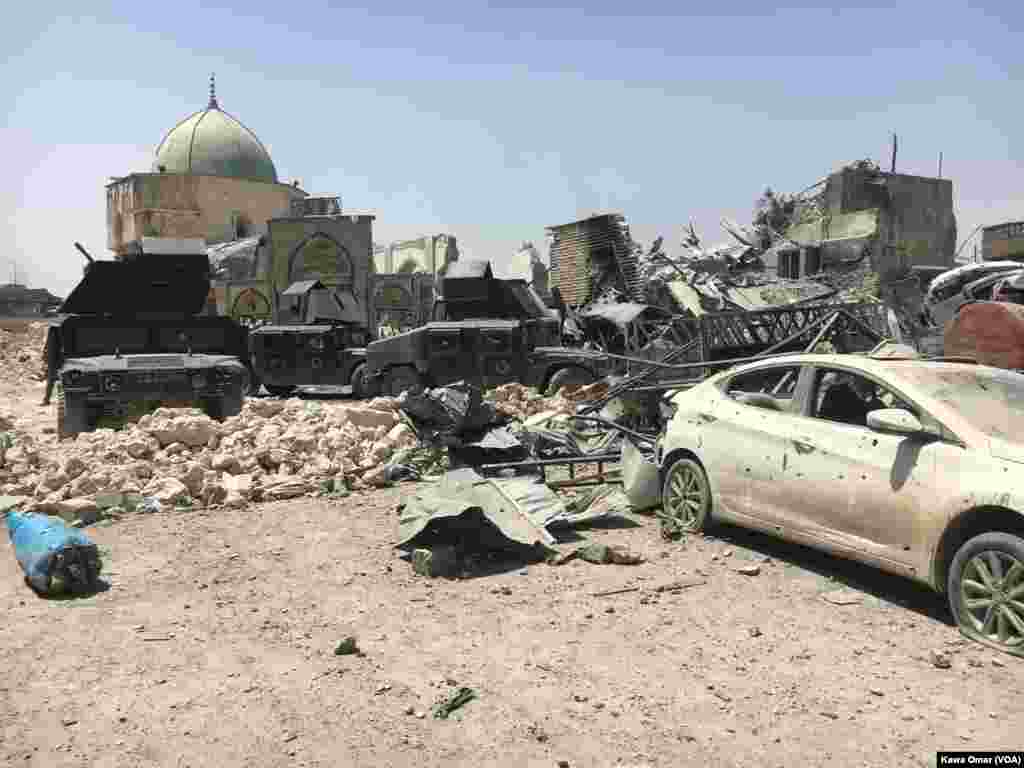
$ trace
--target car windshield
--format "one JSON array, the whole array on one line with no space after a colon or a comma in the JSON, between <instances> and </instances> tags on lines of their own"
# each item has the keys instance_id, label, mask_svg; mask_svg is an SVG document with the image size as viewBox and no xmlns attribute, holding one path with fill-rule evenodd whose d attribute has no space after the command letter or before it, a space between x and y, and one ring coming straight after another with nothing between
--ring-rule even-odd
<instances>
[{"instance_id":1,"label":"car windshield","mask_svg":"<svg viewBox=\"0 0 1024 768\"><path fill-rule=\"evenodd\" d=\"M907 379L929 396L955 410L975 428L992 437L1017 441L1024 432L1024 375L1012 371L988 368L950 367L935 365L923 365L900 369L900 377Z\"/></svg>"}]
</instances>

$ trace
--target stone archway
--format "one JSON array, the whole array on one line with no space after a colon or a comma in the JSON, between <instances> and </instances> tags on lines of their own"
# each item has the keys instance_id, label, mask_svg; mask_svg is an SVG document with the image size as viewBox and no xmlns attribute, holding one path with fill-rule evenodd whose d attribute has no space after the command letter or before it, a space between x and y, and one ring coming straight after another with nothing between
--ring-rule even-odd
<instances>
[{"instance_id":1,"label":"stone archway","mask_svg":"<svg viewBox=\"0 0 1024 768\"><path fill-rule=\"evenodd\" d=\"M318 232L302 240L290 253L288 265L288 279L290 283L306 280L320 279L327 283L338 285L351 285L353 281L353 262L348 249L334 238L325 233Z\"/></svg>"},{"instance_id":2,"label":"stone archway","mask_svg":"<svg viewBox=\"0 0 1024 768\"><path fill-rule=\"evenodd\" d=\"M232 304L230 316L237 320L245 318L252 319L267 319L272 315L270 301L259 291L251 287L247 287L239 292Z\"/></svg>"}]
</instances>

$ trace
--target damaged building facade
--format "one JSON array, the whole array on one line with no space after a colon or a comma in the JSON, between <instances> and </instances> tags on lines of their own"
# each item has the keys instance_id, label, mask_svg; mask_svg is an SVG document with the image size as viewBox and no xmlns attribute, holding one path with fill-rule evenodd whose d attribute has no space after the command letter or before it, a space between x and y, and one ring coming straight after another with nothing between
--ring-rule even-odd
<instances>
[{"instance_id":1,"label":"damaged building facade","mask_svg":"<svg viewBox=\"0 0 1024 768\"><path fill-rule=\"evenodd\" d=\"M782 234L786 240L763 256L766 267L784 278L799 278L826 270L851 269L862 264L879 273L899 268L927 265L953 266L957 232L953 206L953 185L951 180L892 173L855 165L832 174L824 181L822 190L801 212L799 219Z\"/></svg>"}]
</instances>

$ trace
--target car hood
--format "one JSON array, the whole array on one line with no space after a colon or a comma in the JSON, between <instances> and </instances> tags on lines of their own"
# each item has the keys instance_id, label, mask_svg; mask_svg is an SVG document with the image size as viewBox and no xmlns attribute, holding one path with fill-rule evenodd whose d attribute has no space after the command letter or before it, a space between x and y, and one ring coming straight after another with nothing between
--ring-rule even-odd
<instances>
[{"instance_id":1,"label":"car hood","mask_svg":"<svg viewBox=\"0 0 1024 768\"><path fill-rule=\"evenodd\" d=\"M989 445L991 454L996 457L1008 461L1024 464L1024 444L996 438L989 438Z\"/></svg>"}]
</instances>

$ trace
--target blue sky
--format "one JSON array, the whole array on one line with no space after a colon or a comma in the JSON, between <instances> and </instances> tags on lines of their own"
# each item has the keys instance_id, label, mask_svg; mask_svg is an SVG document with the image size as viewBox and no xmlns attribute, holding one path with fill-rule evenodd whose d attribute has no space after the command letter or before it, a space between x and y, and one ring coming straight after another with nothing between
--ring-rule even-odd
<instances>
[{"instance_id":1,"label":"blue sky","mask_svg":"<svg viewBox=\"0 0 1024 768\"><path fill-rule=\"evenodd\" d=\"M848 161L868 157L887 163L891 131L901 136L896 170L933 176L943 150L943 173L954 180L961 238L977 225L1024 218L1024 48L1019 43L1024 15L1020 4L915 3L830 9L810 5L728 2L700 4L691 12L679 3L595 3L575 8L475 3L377 3L373 11L319 2L229 4L180 0L172 4L57 1L9 8L0 36L6 54L0 88L7 114L0 145L7 182L0 186L0 200L8 225L0 233L0 280L6 280L16 259L21 281L65 292L82 274L74 239L105 255L104 185L110 176L149 169L155 145L177 121L206 104L208 73L216 72L220 105L250 127L269 148L282 180L298 179L313 194L341 194L346 209L376 213L375 239L380 242L438 232L456 234L462 254L502 261L525 239L544 246L544 227L598 211L626 213L636 238L647 243L660 233L674 250L689 219L711 244L727 240L718 223L722 215L745 223L762 188L796 192Z\"/></svg>"}]
</instances>

